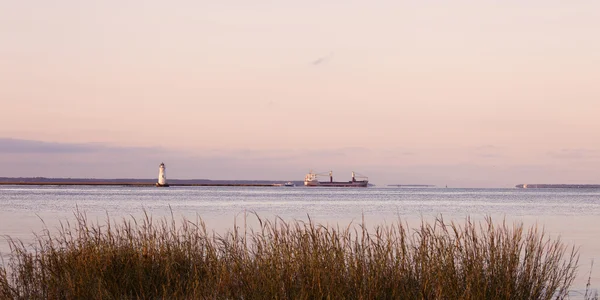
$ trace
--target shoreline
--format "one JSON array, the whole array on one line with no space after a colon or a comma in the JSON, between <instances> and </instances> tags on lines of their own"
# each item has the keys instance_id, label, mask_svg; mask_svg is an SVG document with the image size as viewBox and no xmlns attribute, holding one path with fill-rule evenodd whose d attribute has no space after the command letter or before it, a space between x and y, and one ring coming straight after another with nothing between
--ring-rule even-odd
<instances>
[{"instance_id":1,"label":"shoreline","mask_svg":"<svg viewBox=\"0 0 600 300\"><path fill-rule=\"evenodd\" d=\"M137 182L70 182L64 181L66 182L0 182L0 185L10 185L33 186L119 186L142 187L155 187L157 183ZM231 186L254 187L273 187L282 186L282 184L278 184L238 183L169 183L168 187L181 186Z\"/></svg>"}]
</instances>

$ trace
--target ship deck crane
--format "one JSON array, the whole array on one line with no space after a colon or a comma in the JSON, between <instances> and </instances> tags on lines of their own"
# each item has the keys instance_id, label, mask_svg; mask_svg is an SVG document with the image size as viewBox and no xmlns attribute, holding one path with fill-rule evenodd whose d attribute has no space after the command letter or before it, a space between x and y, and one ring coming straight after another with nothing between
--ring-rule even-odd
<instances>
[{"instance_id":1,"label":"ship deck crane","mask_svg":"<svg viewBox=\"0 0 600 300\"><path fill-rule=\"evenodd\" d=\"M353 171L352 174L352 180L353 182L356 181L357 178L363 180L368 180L368 177L359 173L357 173Z\"/></svg>"}]
</instances>

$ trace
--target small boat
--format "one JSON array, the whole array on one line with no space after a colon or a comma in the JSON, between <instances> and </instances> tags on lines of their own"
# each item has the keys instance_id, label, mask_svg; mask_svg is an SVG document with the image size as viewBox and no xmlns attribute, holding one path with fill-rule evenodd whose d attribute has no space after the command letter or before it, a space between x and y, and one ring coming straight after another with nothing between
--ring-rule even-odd
<instances>
[{"instance_id":1,"label":"small boat","mask_svg":"<svg viewBox=\"0 0 600 300\"><path fill-rule=\"evenodd\" d=\"M296 185L292 182L286 182L284 185L284 186L289 187L293 187Z\"/></svg>"}]
</instances>

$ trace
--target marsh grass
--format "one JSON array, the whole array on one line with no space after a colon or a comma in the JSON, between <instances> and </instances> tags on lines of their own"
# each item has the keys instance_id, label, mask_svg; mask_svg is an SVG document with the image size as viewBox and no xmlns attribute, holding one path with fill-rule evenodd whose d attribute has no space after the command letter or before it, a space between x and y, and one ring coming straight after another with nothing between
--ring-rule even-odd
<instances>
[{"instance_id":1,"label":"marsh grass","mask_svg":"<svg viewBox=\"0 0 600 300\"><path fill-rule=\"evenodd\" d=\"M0 299L188 299L192 298L247 299L550 299L567 297L569 288L575 277L578 258L577 249L567 246L558 239L551 239L536 227L525 229L522 224L493 224L491 217L477 223L467 218L463 223L447 222L440 217L430 222L422 221L419 227L411 229L401 222L368 230L364 223L345 227L320 225L311 220L286 222L282 219L266 220L256 215L258 225L256 229L236 225L224 235L209 232L201 219L185 220L178 227L173 217L155 222L148 214L140 221L133 218L101 225L89 223L84 213L75 212L75 223L62 224L55 235L46 230L30 246L9 238L11 257L0 269Z\"/></svg>"}]
</instances>

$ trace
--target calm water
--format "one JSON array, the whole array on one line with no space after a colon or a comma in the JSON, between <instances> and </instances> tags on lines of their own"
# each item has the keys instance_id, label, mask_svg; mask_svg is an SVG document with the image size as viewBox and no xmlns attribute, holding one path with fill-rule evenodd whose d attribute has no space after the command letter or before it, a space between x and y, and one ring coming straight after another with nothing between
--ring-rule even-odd
<instances>
[{"instance_id":1,"label":"calm water","mask_svg":"<svg viewBox=\"0 0 600 300\"><path fill-rule=\"evenodd\" d=\"M408 222L409 226L418 225L420 218L431 219L442 214L445 220L463 221L468 216L478 221L488 215L498 222L504 218L512 222L522 222L526 225L540 224L553 237L561 236L564 242L580 246L580 274L574 288L580 289L585 286L592 258L597 260L592 277L592 286L600 286L600 230L600 189L456 189L434 188L427 189L385 188L352 189L336 188L270 187L173 187L169 188L113 187L37 187L1 186L0 191L0 234L30 240L33 232L38 232L44 227L43 220L48 228L53 229L62 221L73 220L73 212L77 209L85 211L90 220L104 222L108 214L112 220L132 217L141 217L144 209L155 218L169 217L172 212L176 219L201 217L210 229L220 232L233 226L233 221L243 222L244 212L257 212L261 217L272 219L277 215L285 220L301 219L307 221L307 214L318 223L346 225L351 222L359 223L364 219L368 227L396 222L400 220ZM6 243L3 239L0 243L0 252L5 256L8 250ZM251 217L247 222L252 226Z\"/></svg>"}]
</instances>

